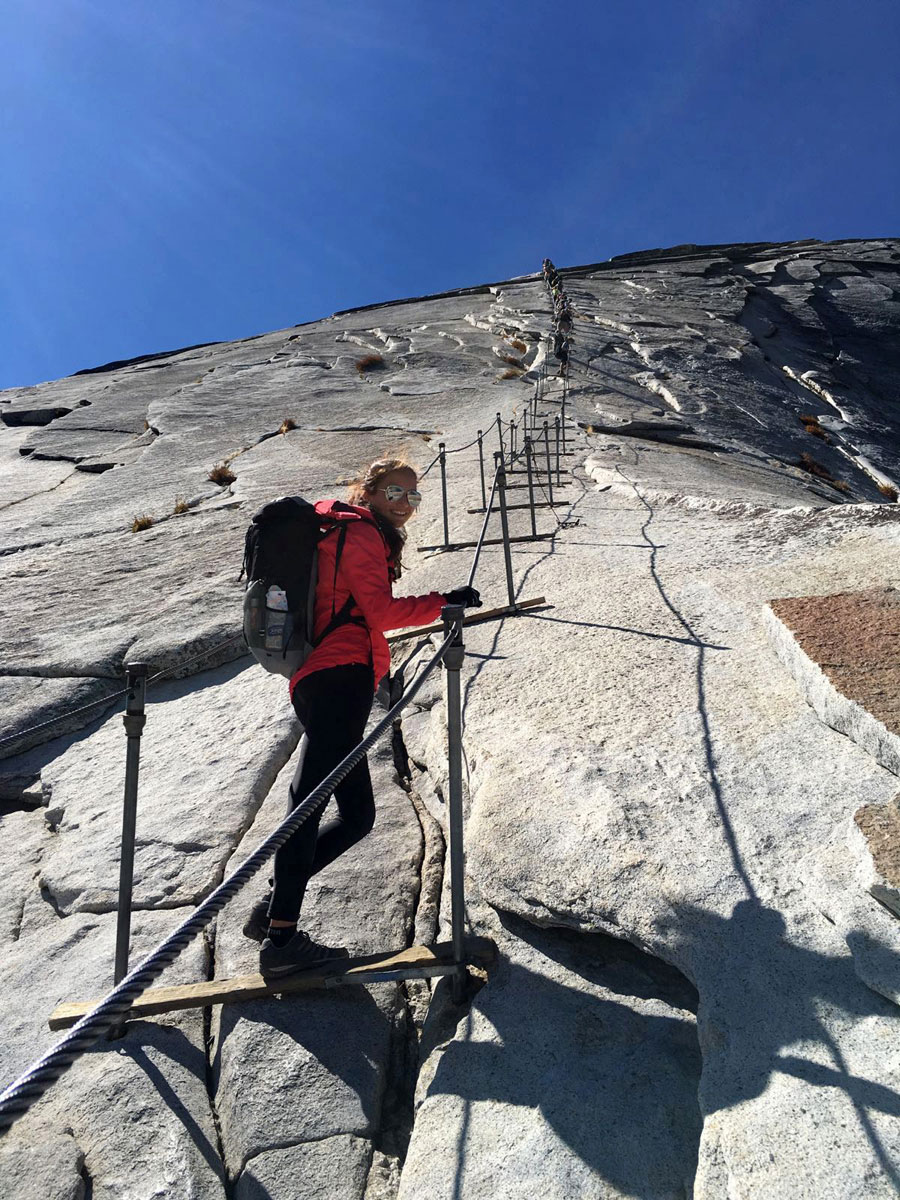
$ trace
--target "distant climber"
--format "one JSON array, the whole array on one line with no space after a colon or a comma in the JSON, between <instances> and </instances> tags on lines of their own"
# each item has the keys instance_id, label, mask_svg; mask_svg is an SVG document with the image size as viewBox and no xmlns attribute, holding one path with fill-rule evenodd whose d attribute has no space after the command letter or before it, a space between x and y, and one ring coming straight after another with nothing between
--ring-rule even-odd
<instances>
[{"instance_id":1,"label":"distant climber","mask_svg":"<svg viewBox=\"0 0 900 1200\"><path fill-rule=\"evenodd\" d=\"M305 729L298 764L290 790L290 809L295 808L362 739L377 685L390 669L390 652L383 632L394 628L426 624L436 619L445 603L480 606L478 591L467 586L448 593L394 598L391 585L400 575L406 524L421 501L416 473L404 460L392 458L374 461L350 487L349 504L323 499L314 506L321 515L347 522L347 536L336 566L335 539L326 538L320 543L314 626L319 635L352 596L351 619L325 635L290 681L292 703ZM308 819L276 854L272 893L255 905L243 930L248 937L262 941L259 970L267 977L287 975L330 959L348 957L347 948L322 946L296 927L308 880L372 830L376 804L365 758L335 789L338 815L320 826L319 818Z\"/></svg>"},{"instance_id":2,"label":"distant climber","mask_svg":"<svg viewBox=\"0 0 900 1200\"><path fill-rule=\"evenodd\" d=\"M554 336L553 354L559 360L561 364L567 364L570 345L569 339L565 334L557 332Z\"/></svg>"}]
</instances>

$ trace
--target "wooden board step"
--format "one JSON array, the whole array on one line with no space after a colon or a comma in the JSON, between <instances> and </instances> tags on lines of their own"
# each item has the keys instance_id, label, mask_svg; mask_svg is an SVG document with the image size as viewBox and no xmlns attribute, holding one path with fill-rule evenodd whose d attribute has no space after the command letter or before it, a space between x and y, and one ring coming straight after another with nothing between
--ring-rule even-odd
<instances>
[{"instance_id":1,"label":"wooden board step","mask_svg":"<svg viewBox=\"0 0 900 1200\"><path fill-rule=\"evenodd\" d=\"M415 946L404 950L336 960L286 978L269 981L259 974L150 989L136 1000L124 1019L132 1020L180 1010L297 993L324 987L426 977L451 973L454 967L452 943L446 942L430 947ZM67 1029L93 1009L100 1000L60 1003L49 1017L49 1029L54 1030ZM496 946L489 938L468 937L465 941L466 964L487 968L496 959Z\"/></svg>"},{"instance_id":2,"label":"wooden board step","mask_svg":"<svg viewBox=\"0 0 900 1200\"><path fill-rule=\"evenodd\" d=\"M463 626L469 626L515 614L520 611L546 605L544 596L530 599L518 601L514 607L508 605L490 609L476 610L463 618ZM428 626L417 627L387 636L388 643L392 644L402 640L407 640L437 632L443 632L444 628L442 621Z\"/></svg>"},{"instance_id":3,"label":"wooden board step","mask_svg":"<svg viewBox=\"0 0 900 1200\"><path fill-rule=\"evenodd\" d=\"M420 553L439 551L446 552L477 547L479 543L475 541L468 541L464 542L452 542L448 545L440 544L415 547ZM549 532L532 535L514 536L509 538L509 543L517 543L528 542L550 538L556 536L556 530ZM502 545L505 540L501 538L486 538L481 544L485 546ZM520 485L510 485L514 487Z\"/></svg>"}]
</instances>

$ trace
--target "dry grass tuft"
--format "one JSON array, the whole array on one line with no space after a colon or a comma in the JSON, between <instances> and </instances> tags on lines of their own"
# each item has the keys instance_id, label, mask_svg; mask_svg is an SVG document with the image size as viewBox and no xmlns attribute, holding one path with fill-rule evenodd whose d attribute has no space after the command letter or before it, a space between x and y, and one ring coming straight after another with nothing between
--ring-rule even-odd
<instances>
[{"instance_id":1,"label":"dry grass tuft","mask_svg":"<svg viewBox=\"0 0 900 1200\"><path fill-rule=\"evenodd\" d=\"M896 488L886 484L880 484L878 487L878 491L889 500L896 502L898 499L898 492Z\"/></svg>"},{"instance_id":2,"label":"dry grass tuft","mask_svg":"<svg viewBox=\"0 0 900 1200\"><path fill-rule=\"evenodd\" d=\"M843 493L849 493L850 487L845 481L836 479L831 474L828 468L815 460L808 453L803 453L794 465L829 484L833 488Z\"/></svg>"},{"instance_id":3,"label":"dry grass tuft","mask_svg":"<svg viewBox=\"0 0 900 1200\"><path fill-rule=\"evenodd\" d=\"M288 432L297 428L296 423L293 418L288 417L284 419L278 431L279 434L286 435Z\"/></svg>"},{"instance_id":4,"label":"dry grass tuft","mask_svg":"<svg viewBox=\"0 0 900 1200\"><path fill-rule=\"evenodd\" d=\"M226 462L221 462L214 465L208 473L208 479L217 484L223 486L231 483L236 480L236 475L231 471Z\"/></svg>"},{"instance_id":5,"label":"dry grass tuft","mask_svg":"<svg viewBox=\"0 0 900 1200\"><path fill-rule=\"evenodd\" d=\"M384 368L384 360L380 354L370 354L364 356L356 361L355 366L360 375L369 370Z\"/></svg>"},{"instance_id":6,"label":"dry grass tuft","mask_svg":"<svg viewBox=\"0 0 900 1200\"><path fill-rule=\"evenodd\" d=\"M829 481L833 478L828 468L818 462L807 453L803 453L795 465L801 469L819 478Z\"/></svg>"},{"instance_id":7,"label":"dry grass tuft","mask_svg":"<svg viewBox=\"0 0 900 1200\"><path fill-rule=\"evenodd\" d=\"M527 352L528 346L518 338L510 340L510 345L515 349L523 353Z\"/></svg>"},{"instance_id":8,"label":"dry grass tuft","mask_svg":"<svg viewBox=\"0 0 900 1200\"><path fill-rule=\"evenodd\" d=\"M513 355L504 354L499 356L500 360L513 366L520 367L521 363L519 358Z\"/></svg>"},{"instance_id":9,"label":"dry grass tuft","mask_svg":"<svg viewBox=\"0 0 900 1200\"><path fill-rule=\"evenodd\" d=\"M811 414L800 414L799 419L803 425L806 432L827 442L831 442L826 432L819 422L818 416Z\"/></svg>"},{"instance_id":10,"label":"dry grass tuft","mask_svg":"<svg viewBox=\"0 0 900 1200\"><path fill-rule=\"evenodd\" d=\"M139 532L150 528L154 523L153 517L145 514L134 518L133 523L131 528L132 532Z\"/></svg>"},{"instance_id":11,"label":"dry grass tuft","mask_svg":"<svg viewBox=\"0 0 900 1200\"><path fill-rule=\"evenodd\" d=\"M189 505L185 498L181 497L176 497L173 513L175 515L179 515L189 511Z\"/></svg>"},{"instance_id":12,"label":"dry grass tuft","mask_svg":"<svg viewBox=\"0 0 900 1200\"><path fill-rule=\"evenodd\" d=\"M524 373L521 368L515 368L509 367L500 374L499 378L503 380L516 378L520 378Z\"/></svg>"}]
</instances>

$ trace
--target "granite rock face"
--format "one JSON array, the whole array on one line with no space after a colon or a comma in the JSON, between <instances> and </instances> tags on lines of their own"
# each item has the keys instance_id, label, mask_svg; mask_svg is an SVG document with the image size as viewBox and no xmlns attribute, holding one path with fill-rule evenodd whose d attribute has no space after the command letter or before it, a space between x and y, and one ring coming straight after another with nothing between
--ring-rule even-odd
<instances>
[{"instance_id":1,"label":"granite rock face","mask_svg":"<svg viewBox=\"0 0 900 1200\"><path fill-rule=\"evenodd\" d=\"M553 309L541 275L352 312L237 343L192 347L0 394L0 809L3 1085L52 1043L44 1022L56 1001L103 995L111 978L124 739L119 713L123 661L143 659L171 676L149 689L138 821L135 952L147 950L264 837L284 812L299 731L282 682L238 660L242 534L255 507L279 494L334 495L372 457L403 451L425 471L443 441L452 452L485 429L487 462L499 446L495 416L518 423L546 365L536 435L566 412L566 452L536 518L543 540L512 544L518 598L547 597L544 608L467 630L464 693L468 925L497 941L499 962L457 1010L441 985L380 983L136 1022L122 1041L94 1049L0 1143L0 1191L9 1196L348 1196L363 1200L512 1197L889 1197L900 1189L900 968L893 844L898 786L888 624L860 618L860 596L878 597L885 623L896 585L900 465L900 243L859 241L672 248L561 271L574 320L567 381L546 349ZM380 815L373 833L314 880L303 913L311 934L369 953L448 933L447 873L441 878L446 793L446 717L439 675L404 715L398 741L370 755ZM472 551L417 553L444 540L438 473L431 467L397 591L445 590L465 582ZM181 980L250 972L257 957L240 927L266 882L263 871L171 971ZM447 456L450 539L473 541L482 523L477 447ZM489 606L507 599L501 547L485 546L476 582ZM394 646L394 671L408 677L431 650L412 639ZM529 511L511 507L512 534L530 533ZM856 643L870 669L845 671Z\"/></svg>"}]
</instances>

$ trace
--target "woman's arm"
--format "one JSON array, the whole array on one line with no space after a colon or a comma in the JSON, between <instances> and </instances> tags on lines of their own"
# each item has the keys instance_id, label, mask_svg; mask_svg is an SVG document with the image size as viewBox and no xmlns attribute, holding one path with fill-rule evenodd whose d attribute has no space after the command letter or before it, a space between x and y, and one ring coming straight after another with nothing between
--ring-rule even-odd
<instances>
[{"instance_id":1,"label":"woman's arm","mask_svg":"<svg viewBox=\"0 0 900 1200\"><path fill-rule=\"evenodd\" d=\"M341 562L347 584L370 629L380 632L403 627L427 624L437 619L446 601L442 593L432 592L425 595L395 598L392 593L383 539L376 529L367 522L354 522L349 530Z\"/></svg>"}]
</instances>

